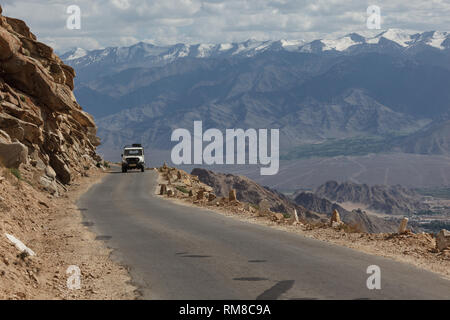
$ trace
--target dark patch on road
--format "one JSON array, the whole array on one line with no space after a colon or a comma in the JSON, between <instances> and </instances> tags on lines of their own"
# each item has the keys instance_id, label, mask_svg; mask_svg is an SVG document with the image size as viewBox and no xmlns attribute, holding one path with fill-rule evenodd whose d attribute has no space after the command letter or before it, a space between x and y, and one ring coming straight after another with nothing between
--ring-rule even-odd
<instances>
[{"instance_id":1,"label":"dark patch on road","mask_svg":"<svg viewBox=\"0 0 450 320\"><path fill-rule=\"evenodd\" d=\"M100 236L96 236L95 240L106 241L106 240L110 240L112 237L108 235L98 235Z\"/></svg>"},{"instance_id":2,"label":"dark patch on road","mask_svg":"<svg viewBox=\"0 0 450 320\"><path fill-rule=\"evenodd\" d=\"M82 225L89 227L93 226L95 224L92 222L82 222Z\"/></svg>"},{"instance_id":3,"label":"dark patch on road","mask_svg":"<svg viewBox=\"0 0 450 320\"><path fill-rule=\"evenodd\" d=\"M248 260L249 263L262 263L267 262L267 260Z\"/></svg>"},{"instance_id":4,"label":"dark patch on road","mask_svg":"<svg viewBox=\"0 0 450 320\"><path fill-rule=\"evenodd\" d=\"M258 300L275 300L279 298L282 294L286 292L292 288L295 282L294 280L285 280L279 282L269 289L265 291L255 299Z\"/></svg>"},{"instance_id":5,"label":"dark patch on road","mask_svg":"<svg viewBox=\"0 0 450 320\"><path fill-rule=\"evenodd\" d=\"M242 277L240 278L235 278L232 280L239 281L265 281L270 279L259 277Z\"/></svg>"},{"instance_id":6,"label":"dark patch on road","mask_svg":"<svg viewBox=\"0 0 450 320\"><path fill-rule=\"evenodd\" d=\"M88 211L88 209L86 208L78 208L79 211Z\"/></svg>"},{"instance_id":7,"label":"dark patch on road","mask_svg":"<svg viewBox=\"0 0 450 320\"><path fill-rule=\"evenodd\" d=\"M178 252L174 254L178 255L184 255L189 253L187 252Z\"/></svg>"},{"instance_id":8,"label":"dark patch on road","mask_svg":"<svg viewBox=\"0 0 450 320\"><path fill-rule=\"evenodd\" d=\"M184 257L193 258L208 258L212 256L204 255L184 255L181 257L186 258Z\"/></svg>"}]
</instances>

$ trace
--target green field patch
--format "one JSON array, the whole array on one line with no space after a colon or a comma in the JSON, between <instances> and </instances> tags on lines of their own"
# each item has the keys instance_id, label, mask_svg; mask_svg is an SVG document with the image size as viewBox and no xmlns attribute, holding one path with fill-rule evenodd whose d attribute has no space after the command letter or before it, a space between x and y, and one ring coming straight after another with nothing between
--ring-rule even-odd
<instances>
[{"instance_id":1,"label":"green field patch","mask_svg":"<svg viewBox=\"0 0 450 320\"><path fill-rule=\"evenodd\" d=\"M290 160L317 157L355 156L362 156L373 153L389 153L392 149L401 138L400 136L389 136L387 137L360 137L345 139L330 139L323 143L302 145L294 148L280 157L281 160Z\"/></svg>"}]
</instances>

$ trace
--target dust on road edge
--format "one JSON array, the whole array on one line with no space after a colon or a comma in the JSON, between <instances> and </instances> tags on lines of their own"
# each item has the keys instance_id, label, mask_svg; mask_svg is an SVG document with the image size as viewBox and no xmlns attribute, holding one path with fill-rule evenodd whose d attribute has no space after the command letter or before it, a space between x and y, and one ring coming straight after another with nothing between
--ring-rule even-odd
<instances>
[{"instance_id":1,"label":"dust on road edge","mask_svg":"<svg viewBox=\"0 0 450 320\"><path fill-rule=\"evenodd\" d=\"M133 283L132 279L129 272L129 268L119 262L114 256L114 250L108 247L106 242L96 240L99 235L89 227L89 221L86 221L83 211L87 208L80 208L78 204L81 197L88 192L95 186L102 183L108 174L108 172L99 171L84 180L82 184L77 186L69 191L69 198L77 213L73 218L76 225L81 229L82 242L79 253L83 252L82 263L83 269L80 265L81 272L86 274L86 278L85 283L90 294L81 298L100 300L110 299L131 300L137 299L140 295L137 288Z\"/></svg>"}]
</instances>

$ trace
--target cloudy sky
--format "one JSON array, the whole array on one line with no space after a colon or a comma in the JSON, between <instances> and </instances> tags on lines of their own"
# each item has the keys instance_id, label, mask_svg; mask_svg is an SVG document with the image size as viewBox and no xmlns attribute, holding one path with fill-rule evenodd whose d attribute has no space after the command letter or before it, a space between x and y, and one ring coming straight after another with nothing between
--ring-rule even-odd
<instances>
[{"instance_id":1,"label":"cloudy sky","mask_svg":"<svg viewBox=\"0 0 450 320\"><path fill-rule=\"evenodd\" d=\"M220 43L246 40L251 38L259 40L299 39L310 40L321 38L334 38L353 32L376 35L379 31L366 29L367 6L376 5L381 8L382 29L397 28L419 31L441 30L450 31L450 0L378 0L374 1L360 0L124 0L71 0L67 1L7 0L0 0L5 15L25 20L40 40L51 45L60 53L75 47L90 49L102 48L110 46L126 46L142 41L158 44L191 43ZM66 29L67 9L70 5L78 5L81 10L81 30Z\"/></svg>"}]
</instances>

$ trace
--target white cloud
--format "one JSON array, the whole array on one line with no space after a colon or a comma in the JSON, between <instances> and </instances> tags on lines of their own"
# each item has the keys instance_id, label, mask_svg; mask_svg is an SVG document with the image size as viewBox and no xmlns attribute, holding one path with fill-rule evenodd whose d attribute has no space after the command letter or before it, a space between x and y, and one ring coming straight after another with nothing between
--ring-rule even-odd
<instances>
[{"instance_id":1,"label":"white cloud","mask_svg":"<svg viewBox=\"0 0 450 320\"><path fill-rule=\"evenodd\" d=\"M130 8L130 2L127 0L111 0L112 4L119 9L125 10Z\"/></svg>"},{"instance_id":2,"label":"white cloud","mask_svg":"<svg viewBox=\"0 0 450 320\"><path fill-rule=\"evenodd\" d=\"M25 20L40 40L48 42L61 52L73 47L82 47L89 49L111 46L129 45L134 41L150 41L156 44L187 43L220 43L245 40L252 38L260 40L273 39L304 39L308 40L341 36L351 32L366 32L366 8L374 1L346 0L95 0L50 0L46 1L24 0L2 0L4 14ZM450 2L441 0L411 0L407 2L400 0L377 0L376 4L381 7L383 29L392 28L411 29L421 31L438 30L447 31L450 24ZM67 17L66 7L73 4L80 6L82 13L82 30L66 30L65 25Z\"/></svg>"}]
</instances>

